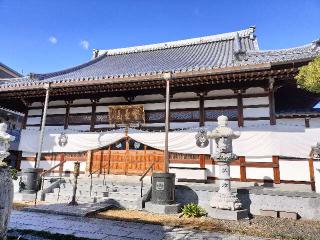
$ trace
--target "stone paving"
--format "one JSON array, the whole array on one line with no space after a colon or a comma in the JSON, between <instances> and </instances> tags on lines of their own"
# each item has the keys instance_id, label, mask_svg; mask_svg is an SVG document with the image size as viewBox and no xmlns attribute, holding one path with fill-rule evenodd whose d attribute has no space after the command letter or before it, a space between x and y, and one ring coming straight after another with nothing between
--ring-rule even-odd
<instances>
[{"instance_id":1,"label":"stone paving","mask_svg":"<svg viewBox=\"0 0 320 240\"><path fill-rule=\"evenodd\" d=\"M13 211L10 223L10 229L46 231L52 233L66 234L89 239L121 240L138 239L157 240L163 239L167 240L188 239L202 239L237 240L262 240L262 238L230 235L213 232L200 231L181 228L132 222L121 221L102 219L89 218L70 216L41 213L20 211Z\"/></svg>"}]
</instances>

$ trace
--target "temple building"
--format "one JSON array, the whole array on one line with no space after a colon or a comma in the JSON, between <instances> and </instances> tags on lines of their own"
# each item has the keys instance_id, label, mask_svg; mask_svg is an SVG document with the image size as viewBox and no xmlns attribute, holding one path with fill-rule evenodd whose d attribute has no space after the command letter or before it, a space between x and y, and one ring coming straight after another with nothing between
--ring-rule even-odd
<instances>
[{"instance_id":1,"label":"temple building","mask_svg":"<svg viewBox=\"0 0 320 240\"><path fill-rule=\"evenodd\" d=\"M92 59L84 64L60 71L42 74L35 74L10 80L0 80L0 107L24 113L23 128L19 150L21 154L21 168L33 167L40 142L39 137L41 122L45 118L44 138L40 166L48 169L63 161L65 165L53 171L72 172L74 161L81 161L81 171L108 174L142 175L152 163L155 171L163 171L163 162L166 86L170 85L170 131L169 135L170 171L176 173L178 179L192 181L204 181L217 179L215 160L211 158L212 144L204 148L196 147L195 135L201 127L212 130L219 115L227 115L231 127L242 131L241 137L234 141L234 151L240 158L231 165L231 175L234 181L271 181L275 183L298 183L314 185L313 162L309 157L310 148L319 141L320 123L320 112L313 108L320 100L319 96L298 87L295 78L298 70L320 54L320 40L299 47L277 50L260 50L254 26L244 30L216 35L177 41L141 46L107 50L94 50ZM49 106L45 108L45 96L49 97Z\"/></svg>"},{"instance_id":2,"label":"temple building","mask_svg":"<svg viewBox=\"0 0 320 240\"><path fill-rule=\"evenodd\" d=\"M0 106L0 122L6 122L8 126L8 133L14 136L15 138L14 142L11 143L10 150L10 155L7 160L11 166L18 168L20 164L18 158L19 155L18 150L20 135L21 126L23 114L19 113L20 112L9 110L11 109L1 108ZM22 77L22 75L6 65L0 62L0 81L11 80L14 78L18 78Z\"/></svg>"}]
</instances>

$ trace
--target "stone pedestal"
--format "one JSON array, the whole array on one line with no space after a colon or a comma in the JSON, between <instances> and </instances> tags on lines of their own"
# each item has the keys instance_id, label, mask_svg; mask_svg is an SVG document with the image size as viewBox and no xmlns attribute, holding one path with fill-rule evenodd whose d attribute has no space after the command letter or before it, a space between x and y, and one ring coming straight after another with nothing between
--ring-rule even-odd
<instances>
[{"instance_id":1,"label":"stone pedestal","mask_svg":"<svg viewBox=\"0 0 320 240\"><path fill-rule=\"evenodd\" d=\"M176 214L180 212L181 208L181 204L177 203L173 204L164 204L166 205L157 204L150 202L146 202L145 205L145 210L149 212L160 214Z\"/></svg>"},{"instance_id":2,"label":"stone pedestal","mask_svg":"<svg viewBox=\"0 0 320 240\"><path fill-rule=\"evenodd\" d=\"M8 169L9 168L0 168L0 239L6 239L6 236L10 217L13 201L13 195L14 191L12 179L11 175Z\"/></svg>"},{"instance_id":3,"label":"stone pedestal","mask_svg":"<svg viewBox=\"0 0 320 240\"><path fill-rule=\"evenodd\" d=\"M220 209L208 207L209 208L205 208L208 214L208 216L216 219L227 220L239 220L248 218L249 211L247 209L231 211L229 210Z\"/></svg>"}]
</instances>

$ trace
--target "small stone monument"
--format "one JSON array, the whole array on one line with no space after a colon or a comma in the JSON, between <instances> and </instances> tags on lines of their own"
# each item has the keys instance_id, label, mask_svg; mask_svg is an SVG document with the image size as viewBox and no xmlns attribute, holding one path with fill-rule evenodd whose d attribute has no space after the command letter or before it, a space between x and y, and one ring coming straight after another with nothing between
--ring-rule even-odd
<instances>
[{"instance_id":1,"label":"small stone monument","mask_svg":"<svg viewBox=\"0 0 320 240\"><path fill-rule=\"evenodd\" d=\"M8 151L10 145L10 141L14 141L14 137L6 133L7 129L7 125L4 123L0 123L0 239L6 239L7 230L11 212L13 199L13 184L11 175L9 169L7 165L3 160L10 155Z\"/></svg>"},{"instance_id":2,"label":"small stone monument","mask_svg":"<svg viewBox=\"0 0 320 240\"><path fill-rule=\"evenodd\" d=\"M208 132L207 137L210 139L214 139L216 144L216 151L211 157L216 160L219 168L219 191L213 193L212 198L210 201L210 207L206 209L210 217L229 220L236 220L248 217L248 211L243 209L242 210L242 205L235 193L231 193L230 176L230 163L238 158L233 152L232 145L232 140L240 137L240 132L234 131L228 127L228 118L222 115L218 117L218 127L213 130L212 132Z\"/></svg>"}]
</instances>

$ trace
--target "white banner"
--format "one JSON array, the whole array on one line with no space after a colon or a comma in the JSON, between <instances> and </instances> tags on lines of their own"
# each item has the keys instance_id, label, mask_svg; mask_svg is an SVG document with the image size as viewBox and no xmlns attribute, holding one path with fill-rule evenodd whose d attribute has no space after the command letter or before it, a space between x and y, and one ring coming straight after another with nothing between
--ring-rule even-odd
<instances>
[{"instance_id":1,"label":"white banner","mask_svg":"<svg viewBox=\"0 0 320 240\"><path fill-rule=\"evenodd\" d=\"M234 153L240 156L255 157L280 156L302 158L308 158L312 146L315 146L317 142L320 142L320 129L304 129L296 127L285 127L272 126L261 128L240 128L241 136L233 142ZM60 132L56 131L46 131L44 139L43 152L47 153L56 152L81 152L105 147L114 143L125 137L124 128L116 131L104 132L99 133L95 132L76 132L66 131L64 132L68 140L66 146L60 146L59 143ZM197 129L169 132L169 151L172 152L190 154L210 154L215 151L215 144L212 144L205 148L201 148L197 147L195 137L197 133ZM128 136L136 141L160 150L164 150L165 132L149 132L129 129ZM34 153L38 150L39 135L39 131L33 130L23 130L21 136L19 151Z\"/></svg>"}]
</instances>

